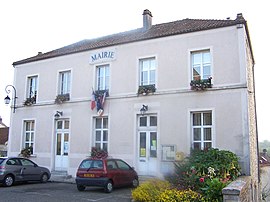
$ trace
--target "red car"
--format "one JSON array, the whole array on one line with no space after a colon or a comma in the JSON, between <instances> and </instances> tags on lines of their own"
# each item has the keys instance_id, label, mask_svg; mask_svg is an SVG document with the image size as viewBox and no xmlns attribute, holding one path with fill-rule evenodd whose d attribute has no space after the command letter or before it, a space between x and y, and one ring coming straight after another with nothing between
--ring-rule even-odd
<instances>
[{"instance_id":1,"label":"red car","mask_svg":"<svg viewBox=\"0 0 270 202\"><path fill-rule=\"evenodd\" d=\"M76 178L77 190L81 191L85 190L86 186L96 186L103 187L105 192L109 193L113 191L113 187L127 186L131 186L136 187L139 185L138 176L135 170L124 161L120 159L112 159L108 158L104 159L95 159L89 158L82 161L77 170Z\"/></svg>"}]
</instances>

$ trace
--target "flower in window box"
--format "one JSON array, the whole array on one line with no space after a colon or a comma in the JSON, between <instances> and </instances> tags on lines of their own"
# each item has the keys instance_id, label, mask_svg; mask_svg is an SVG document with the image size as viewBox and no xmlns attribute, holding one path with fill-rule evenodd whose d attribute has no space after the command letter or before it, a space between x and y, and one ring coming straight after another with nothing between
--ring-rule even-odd
<instances>
[{"instance_id":1,"label":"flower in window box","mask_svg":"<svg viewBox=\"0 0 270 202\"><path fill-rule=\"evenodd\" d=\"M107 90L96 90L94 93L96 97L101 97L105 95L105 97L108 97L109 95L109 91Z\"/></svg>"},{"instance_id":2,"label":"flower in window box","mask_svg":"<svg viewBox=\"0 0 270 202\"><path fill-rule=\"evenodd\" d=\"M96 147L92 147L91 150L91 158L99 159L103 159L108 157L108 152L102 149Z\"/></svg>"},{"instance_id":3,"label":"flower in window box","mask_svg":"<svg viewBox=\"0 0 270 202\"><path fill-rule=\"evenodd\" d=\"M193 80L190 82L191 90L204 90L208 88L212 88L212 82L211 84L212 77L207 78L209 79L199 79Z\"/></svg>"},{"instance_id":4,"label":"flower in window box","mask_svg":"<svg viewBox=\"0 0 270 202\"><path fill-rule=\"evenodd\" d=\"M23 104L26 106L31 106L31 105L36 103L36 96L32 96L34 97L27 98L24 102Z\"/></svg>"},{"instance_id":5,"label":"flower in window box","mask_svg":"<svg viewBox=\"0 0 270 202\"><path fill-rule=\"evenodd\" d=\"M56 96L55 103L57 104L61 104L66 101L69 101L70 99L70 95L68 94L60 94Z\"/></svg>"},{"instance_id":6,"label":"flower in window box","mask_svg":"<svg viewBox=\"0 0 270 202\"><path fill-rule=\"evenodd\" d=\"M138 93L139 94L146 95L150 93L154 93L156 91L155 84L151 84L153 85L147 85L139 86Z\"/></svg>"},{"instance_id":7,"label":"flower in window box","mask_svg":"<svg viewBox=\"0 0 270 202\"><path fill-rule=\"evenodd\" d=\"M22 149L19 155L20 156L27 158L29 158L33 152L33 147L31 146L29 147L25 147L27 148Z\"/></svg>"}]
</instances>

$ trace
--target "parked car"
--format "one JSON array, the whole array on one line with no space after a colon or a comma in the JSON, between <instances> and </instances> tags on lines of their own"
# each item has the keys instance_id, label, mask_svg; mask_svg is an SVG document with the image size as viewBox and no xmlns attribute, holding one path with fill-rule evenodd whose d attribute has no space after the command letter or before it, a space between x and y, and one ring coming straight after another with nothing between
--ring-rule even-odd
<instances>
[{"instance_id":1,"label":"parked car","mask_svg":"<svg viewBox=\"0 0 270 202\"><path fill-rule=\"evenodd\" d=\"M15 182L21 182L34 181L47 182L51 175L50 171L47 168L38 166L37 164L30 160L26 158L18 157L0 157L0 181L3 185L8 187L12 186Z\"/></svg>"},{"instance_id":2,"label":"parked car","mask_svg":"<svg viewBox=\"0 0 270 202\"><path fill-rule=\"evenodd\" d=\"M109 158L103 159L97 159L87 158L82 161L77 169L76 178L77 189L82 192L88 186L96 186L103 187L105 192L110 193L114 187L126 186L130 186L137 187L139 184L137 172L129 165L124 161L120 159L113 159Z\"/></svg>"}]
</instances>

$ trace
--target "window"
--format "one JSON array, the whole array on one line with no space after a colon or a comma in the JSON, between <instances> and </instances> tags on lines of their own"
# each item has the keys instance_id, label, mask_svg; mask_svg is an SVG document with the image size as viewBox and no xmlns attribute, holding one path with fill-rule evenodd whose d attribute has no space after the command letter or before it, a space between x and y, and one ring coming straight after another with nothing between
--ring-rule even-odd
<instances>
[{"instance_id":1,"label":"window","mask_svg":"<svg viewBox=\"0 0 270 202\"><path fill-rule=\"evenodd\" d=\"M205 149L210 148L213 146L212 143L213 139L212 134L212 112L195 112L193 113L192 114L192 147L195 149Z\"/></svg>"},{"instance_id":2,"label":"window","mask_svg":"<svg viewBox=\"0 0 270 202\"><path fill-rule=\"evenodd\" d=\"M15 165L20 166L21 165L19 161L20 160L13 158L15 159L9 159L6 164L9 165Z\"/></svg>"},{"instance_id":3,"label":"window","mask_svg":"<svg viewBox=\"0 0 270 202\"><path fill-rule=\"evenodd\" d=\"M31 161L26 159L22 159L20 160L23 167L24 166L30 166L34 167L37 165L35 164Z\"/></svg>"},{"instance_id":4,"label":"window","mask_svg":"<svg viewBox=\"0 0 270 202\"><path fill-rule=\"evenodd\" d=\"M70 92L70 85L71 71L63 71L65 72L60 72L59 75L59 94L61 95L65 94L69 94Z\"/></svg>"},{"instance_id":5,"label":"window","mask_svg":"<svg viewBox=\"0 0 270 202\"><path fill-rule=\"evenodd\" d=\"M31 120L32 121L25 121L24 124L24 141L23 146L24 148L28 148L31 147L31 154L33 154L34 139L35 131L35 122Z\"/></svg>"},{"instance_id":6,"label":"window","mask_svg":"<svg viewBox=\"0 0 270 202\"><path fill-rule=\"evenodd\" d=\"M192 78L193 80L208 79L210 76L211 78L211 57L209 49L204 51L196 52L192 52L191 54Z\"/></svg>"},{"instance_id":7,"label":"window","mask_svg":"<svg viewBox=\"0 0 270 202\"><path fill-rule=\"evenodd\" d=\"M96 118L95 121L95 147L99 149L104 149L102 150L108 151L108 118Z\"/></svg>"},{"instance_id":8,"label":"window","mask_svg":"<svg viewBox=\"0 0 270 202\"><path fill-rule=\"evenodd\" d=\"M120 170L130 170L130 166L126 164L126 163L120 160L116 160L118 167Z\"/></svg>"},{"instance_id":9,"label":"window","mask_svg":"<svg viewBox=\"0 0 270 202\"><path fill-rule=\"evenodd\" d=\"M108 160L107 163L107 167L109 170L113 169L117 169L116 162L113 160Z\"/></svg>"},{"instance_id":10,"label":"window","mask_svg":"<svg viewBox=\"0 0 270 202\"><path fill-rule=\"evenodd\" d=\"M97 83L97 90L109 90L109 77L110 79L109 65L100 65L102 66L97 66L97 79L96 77Z\"/></svg>"},{"instance_id":11,"label":"window","mask_svg":"<svg viewBox=\"0 0 270 202\"><path fill-rule=\"evenodd\" d=\"M28 77L27 92L27 98L31 98L35 97L36 99L37 93L37 83L38 77L36 76L30 76L32 77Z\"/></svg>"},{"instance_id":12,"label":"window","mask_svg":"<svg viewBox=\"0 0 270 202\"><path fill-rule=\"evenodd\" d=\"M139 60L140 72L140 86L151 85L155 85L156 81L156 65L155 58L146 58L148 59L143 59Z\"/></svg>"}]
</instances>

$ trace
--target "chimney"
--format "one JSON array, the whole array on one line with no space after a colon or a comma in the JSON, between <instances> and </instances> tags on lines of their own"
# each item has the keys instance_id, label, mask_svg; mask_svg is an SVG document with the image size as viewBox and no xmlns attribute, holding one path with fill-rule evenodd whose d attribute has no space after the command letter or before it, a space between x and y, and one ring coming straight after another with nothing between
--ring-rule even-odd
<instances>
[{"instance_id":1,"label":"chimney","mask_svg":"<svg viewBox=\"0 0 270 202\"><path fill-rule=\"evenodd\" d=\"M143 26L144 30L147 30L151 28L152 24L152 17L153 17L151 13L148 9L145 9L143 13Z\"/></svg>"}]
</instances>

